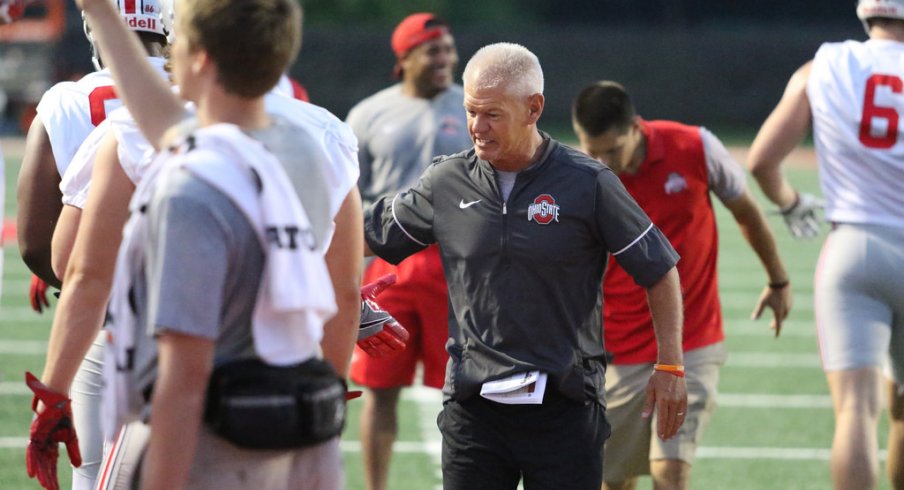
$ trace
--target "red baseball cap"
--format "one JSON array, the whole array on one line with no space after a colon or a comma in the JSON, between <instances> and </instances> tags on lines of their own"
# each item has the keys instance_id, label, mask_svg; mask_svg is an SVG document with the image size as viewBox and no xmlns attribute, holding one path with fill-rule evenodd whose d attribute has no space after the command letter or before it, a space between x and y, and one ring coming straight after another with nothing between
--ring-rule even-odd
<instances>
[{"instance_id":1,"label":"red baseball cap","mask_svg":"<svg viewBox=\"0 0 904 490\"><path fill-rule=\"evenodd\" d=\"M391 45L396 56L399 60L412 49L423 43L441 36L449 32L447 23L431 13L416 13L410 15L400 22L392 34Z\"/></svg>"}]
</instances>

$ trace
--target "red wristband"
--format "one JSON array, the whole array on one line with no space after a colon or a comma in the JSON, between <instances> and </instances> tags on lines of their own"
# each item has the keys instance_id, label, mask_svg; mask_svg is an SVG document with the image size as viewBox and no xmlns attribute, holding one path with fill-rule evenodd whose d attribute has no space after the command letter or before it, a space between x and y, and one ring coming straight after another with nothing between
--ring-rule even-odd
<instances>
[{"instance_id":1,"label":"red wristband","mask_svg":"<svg viewBox=\"0 0 904 490\"><path fill-rule=\"evenodd\" d=\"M681 377L685 377L685 369L683 365L656 364L654 364L654 371L659 371L666 372L675 376Z\"/></svg>"}]
</instances>

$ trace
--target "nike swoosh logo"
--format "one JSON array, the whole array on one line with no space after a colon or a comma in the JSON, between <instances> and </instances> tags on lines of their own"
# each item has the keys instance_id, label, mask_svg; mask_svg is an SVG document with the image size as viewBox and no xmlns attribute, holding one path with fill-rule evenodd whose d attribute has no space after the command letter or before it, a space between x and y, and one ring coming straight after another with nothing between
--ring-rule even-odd
<instances>
[{"instance_id":1,"label":"nike swoosh logo","mask_svg":"<svg viewBox=\"0 0 904 490\"><path fill-rule=\"evenodd\" d=\"M459 204L460 209L465 209L470 207L480 202L482 201L480 200L473 201L466 203L465 203L462 199Z\"/></svg>"}]
</instances>

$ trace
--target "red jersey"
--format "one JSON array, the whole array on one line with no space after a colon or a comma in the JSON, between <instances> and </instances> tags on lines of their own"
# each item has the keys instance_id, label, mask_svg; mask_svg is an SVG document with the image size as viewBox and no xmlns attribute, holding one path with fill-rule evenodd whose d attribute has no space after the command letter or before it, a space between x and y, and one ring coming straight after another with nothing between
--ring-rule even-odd
<instances>
[{"instance_id":1,"label":"red jersey","mask_svg":"<svg viewBox=\"0 0 904 490\"><path fill-rule=\"evenodd\" d=\"M666 236L681 257L677 267L680 277L684 308L683 347L685 351L716 343L724 338L718 293L717 272L718 241L716 223L711 201L705 150L699 127L666 121L640 121L646 141L646 156L635 174L624 172L619 176L630 194ZM644 289L637 285L615 260L610 258L603 282L604 299L603 318L605 344L607 351L613 354L613 364L654 363L657 357L655 335Z\"/></svg>"}]
</instances>

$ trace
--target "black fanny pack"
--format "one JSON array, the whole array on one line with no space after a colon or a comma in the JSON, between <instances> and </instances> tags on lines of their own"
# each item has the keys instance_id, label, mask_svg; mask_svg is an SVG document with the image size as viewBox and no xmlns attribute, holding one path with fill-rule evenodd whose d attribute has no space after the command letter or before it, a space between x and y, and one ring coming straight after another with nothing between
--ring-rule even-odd
<instances>
[{"instance_id":1,"label":"black fanny pack","mask_svg":"<svg viewBox=\"0 0 904 490\"><path fill-rule=\"evenodd\" d=\"M321 359L313 359L293 366L271 366L255 358L223 364L214 370L209 384L204 418L209 427L219 436L240 447L251 449L292 449L314 445L339 435L343 429L346 415L345 386L330 365Z\"/></svg>"}]
</instances>

